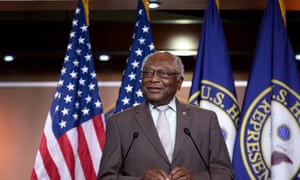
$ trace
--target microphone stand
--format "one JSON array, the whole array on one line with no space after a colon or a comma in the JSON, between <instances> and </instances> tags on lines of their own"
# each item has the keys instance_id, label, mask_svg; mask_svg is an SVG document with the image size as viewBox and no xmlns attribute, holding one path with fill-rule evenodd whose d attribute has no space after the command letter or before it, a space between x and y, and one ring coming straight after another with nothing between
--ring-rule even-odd
<instances>
[{"instance_id":1,"label":"microphone stand","mask_svg":"<svg viewBox=\"0 0 300 180\"><path fill-rule=\"evenodd\" d=\"M212 180L212 178L209 166L204 159L200 151L200 150L194 140L189 129L188 128L184 128L183 130L186 135L192 140L192 142L196 149L198 153L206 168L209 175L209 179Z\"/></svg>"}]
</instances>

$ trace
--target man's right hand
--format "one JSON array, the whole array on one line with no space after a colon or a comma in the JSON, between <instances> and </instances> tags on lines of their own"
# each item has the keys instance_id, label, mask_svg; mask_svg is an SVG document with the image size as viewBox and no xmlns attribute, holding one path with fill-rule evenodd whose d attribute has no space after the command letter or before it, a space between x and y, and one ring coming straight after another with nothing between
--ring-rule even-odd
<instances>
[{"instance_id":1,"label":"man's right hand","mask_svg":"<svg viewBox=\"0 0 300 180\"><path fill-rule=\"evenodd\" d=\"M152 170L148 170L145 174L143 178L143 180L169 180L169 178L166 172L160 169L150 169Z\"/></svg>"}]
</instances>

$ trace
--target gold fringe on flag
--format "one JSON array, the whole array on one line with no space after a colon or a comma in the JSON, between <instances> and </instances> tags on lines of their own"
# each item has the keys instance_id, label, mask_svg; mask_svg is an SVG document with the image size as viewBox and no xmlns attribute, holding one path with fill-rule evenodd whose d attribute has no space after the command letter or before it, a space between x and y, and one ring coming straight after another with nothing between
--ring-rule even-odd
<instances>
[{"instance_id":1,"label":"gold fringe on flag","mask_svg":"<svg viewBox=\"0 0 300 180\"><path fill-rule=\"evenodd\" d=\"M82 0L83 5L85 13L86 21L88 27L89 25L89 0Z\"/></svg>"},{"instance_id":2,"label":"gold fringe on flag","mask_svg":"<svg viewBox=\"0 0 300 180\"><path fill-rule=\"evenodd\" d=\"M218 11L220 11L220 1L219 0L215 0L215 3L217 7Z\"/></svg>"},{"instance_id":3,"label":"gold fringe on flag","mask_svg":"<svg viewBox=\"0 0 300 180\"><path fill-rule=\"evenodd\" d=\"M142 0L143 3L146 10L148 21L150 20L149 7L149 1L147 0Z\"/></svg>"},{"instance_id":4,"label":"gold fringe on flag","mask_svg":"<svg viewBox=\"0 0 300 180\"><path fill-rule=\"evenodd\" d=\"M279 4L280 6L281 12L283 19L285 27L286 27L286 10L284 0L279 0Z\"/></svg>"}]
</instances>

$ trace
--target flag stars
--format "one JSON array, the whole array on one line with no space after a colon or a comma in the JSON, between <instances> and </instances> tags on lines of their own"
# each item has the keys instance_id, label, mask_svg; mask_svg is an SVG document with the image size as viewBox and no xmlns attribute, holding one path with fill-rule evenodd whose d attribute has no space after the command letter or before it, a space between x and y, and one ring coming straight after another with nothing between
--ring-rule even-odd
<instances>
[{"instance_id":1,"label":"flag stars","mask_svg":"<svg viewBox=\"0 0 300 180\"><path fill-rule=\"evenodd\" d=\"M85 43L85 39L81 37L78 38L78 43L80 44L84 44Z\"/></svg>"},{"instance_id":2,"label":"flag stars","mask_svg":"<svg viewBox=\"0 0 300 180\"><path fill-rule=\"evenodd\" d=\"M60 87L64 85L64 81L63 80L59 80L58 83L59 88Z\"/></svg>"},{"instance_id":3,"label":"flag stars","mask_svg":"<svg viewBox=\"0 0 300 180\"><path fill-rule=\"evenodd\" d=\"M66 72L66 68L62 68L61 71L61 75L64 75Z\"/></svg>"},{"instance_id":4,"label":"flag stars","mask_svg":"<svg viewBox=\"0 0 300 180\"><path fill-rule=\"evenodd\" d=\"M64 108L61 112L63 115L64 116L68 115L69 114L69 110L66 108Z\"/></svg>"},{"instance_id":5,"label":"flag stars","mask_svg":"<svg viewBox=\"0 0 300 180\"><path fill-rule=\"evenodd\" d=\"M97 108L100 108L102 105L102 103L98 100L94 103Z\"/></svg>"},{"instance_id":6,"label":"flag stars","mask_svg":"<svg viewBox=\"0 0 300 180\"><path fill-rule=\"evenodd\" d=\"M135 32L132 36L132 39L135 39L136 35ZM131 45L129 49L130 51L131 49Z\"/></svg>"},{"instance_id":7,"label":"flag stars","mask_svg":"<svg viewBox=\"0 0 300 180\"><path fill-rule=\"evenodd\" d=\"M126 60L126 68L123 72L123 78L120 90L116 108L116 112L120 112L129 107L138 105L140 103L144 100L142 91L138 88L141 86L140 74L141 72L142 60L148 53L152 53L154 49L154 46L152 42L151 31L149 24L147 20L147 15L143 7L139 7L137 11L137 19L135 23L135 30L132 36L133 43L131 45L129 49L130 51L129 57Z\"/></svg>"},{"instance_id":8,"label":"flag stars","mask_svg":"<svg viewBox=\"0 0 300 180\"><path fill-rule=\"evenodd\" d=\"M139 27L139 22L138 20L135 24L136 27ZM133 37L135 37L135 33L134 32Z\"/></svg>"},{"instance_id":9,"label":"flag stars","mask_svg":"<svg viewBox=\"0 0 300 180\"><path fill-rule=\"evenodd\" d=\"M64 97L65 103L69 103L72 102L72 96L66 95L68 96Z\"/></svg>"},{"instance_id":10,"label":"flag stars","mask_svg":"<svg viewBox=\"0 0 300 180\"><path fill-rule=\"evenodd\" d=\"M80 9L78 8L76 8L75 13L78 14L80 13Z\"/></svg>"},{"instance_id":11,"label":"flag stars","mask_svg":"<svg viewBox=\"0 0 300 180\"><path fill-rule=\"evenodd\" d=\"M89 109L85 107L85 108L82 109L83 116L84 115L88 115L90 110Z\"/></svg>"},{"instance_id":12,"label":"flag stars","mask_svg":"<svg viewBox=\"0 0 300 180\"><path fill-rule=\"evenodd\" d=\"M72 50L72 44L68 44L67 49L68 50Z\"/></svg>"},{"instance_id":13,"label":"flag stars","mask_svg":"<svg viewBox=\"0 0 300 180\"><path fill-rule=\"evenodd\" d=\"M94 90L95 88L95 84L91 83L90 83L88 87L89 87L89 90Z\"/></svg>"},{"instance_id":14,"label":"flag stars","mask_svg":"<svg viewBox=\"0 0 300 180\"><path fill-rule=\"evenodd\" d=\"M88 53L85 57L85 58L86 61L90 61L92 58L93 57L89 54Z\"/></svg>"},{"instance_id":15,"label":"flag stars","mask_svg":"<svg viewBox=\"0 0 300 180\"><path fill-rule=\"evenodd\" d=\"M74 66L77 66L75 67L79 66L79 62L76 58L73 62Z\"/></svg>"},{"instance_id":16,"label":"flag stars","mask_svg":"<svg viewBox=\"0 0 300 180\"><path fill-rule=\"evenodd\" d=\"M61 95L61 93L60 92L56 92L55 94L55 98L60 99Z\"/></svg>"},{"instance_id":17,"label":"flag stars","mask_svg":"<svg viewBox=\"0 0 300 180\"><path fill-rule=\"evenodd\" d=\"M143 14L143 10L141 9L139 9L138 12L139 15L142 15Z\"/></svg>"},{"instance_id":18,"label":"flag stars","mask_svg":"<svg viewBox=\"0 0 300 180\"><path fill-rule=\"evenodd\" d=\"M74 89L75 85L71 83L70 82L67 86L67 88L69 91L73 91L75 88Z\"/></svg>"},{"instance_id":19,"label":"flag stars","mask_svg":"<svg viewBox=\"0 0 300 180\"><path fill-rule=\"evenodd\" d=\"M145 40L147 39L145 39L142 37L138 39L138 40L141 45L144 44L145 44Z\"/></svg>"},{"instance_id":20,"label":"flag stars","mask_svg":"<svg viewBox=\"0 0 300 180\"><path fill-rule=\"evenodd\" d=\"M77 78L77 73L73 70L70 74L71 78Z\"/></svg>"},{"instance_id":21,"label":"flag stars","mask_svg":"<svg viewBox=\"0 0 300 180\"><path fill-rule=\"evenodd\" d=\"M153 43L152 43L148 46L151 51L154 50L155 47Z\"/></svg>"},{"instance_id":22,"label":"flag stars","mask_svg":"<svg viewBox=\"0 0 300 180\"><path fill-rule=\"evenodd\" d=\"M84 66L85 67L81 68L81 70L83 73L87 73L88 71L88 67Z\"/></svg>"},{"instance_id":23,"label":"flag stars","mask_svg":"<svg viewBox=\"0 0 300 180\"><path fill-rule=\"evenodd\" d=\"M75 108L78 109L80 108L80 103L78 102L75 103Z\"/></svg>"},{"instance_id":24,"label":"flag stars","mask_svg":"<svg viewBox=\"0 0 300 180\"><path fill-rule=\"evenodd\" d=\"M77 93L77 94L80 98L82 95L82 91L78 90Z\"/></svg>"},{"instance_id":25,"label":"flag stars","mask_svg":"<svg viewBox=\"0 0 300 180\"><path fill-rule=\"evenodd\" d=\"M90 103L92 100L91 96L88 95L85 99L86 101L86 103Z\"/></svg>"},{"instance_id":26,"label":"flag stars","mask_svg":"<svg viewBox=\"0 0 300 180\"><path fill-rule=\"evenodd\" d=\"M65 120L61 120L59 124L60 128L62 129L66 127L67 122Z\"/></svg>"},{"instance_id":27,"label":"flag stars","mask_svg":"<svg viewBox=\"0 0 300 180\"><path fill-rule=\"evenodd\" d=\"M55 111L56 113L59 109L59 105L56 105L55 107Z\"/></svg>"},{"instance_id":28,"label":"flag stars","mask_svg":"<svg viewBox=\"0 0 300 180\"><path fill-rule=\"evenodd\" d=\"M129 104L130 99L129 99L126 97L125 97L122 99L123 105Z\"/></svg>"},{"instance_id":29,"label":"flag stars","mask_svg":"<svg viewBox=\"0 0 300 180\"><path fill-rule=\"evenodd\" d=\"M82 49L77 49L76 52L76 54L80 56L82 51L80 50Z\"/></svg>"},{"instance_id":30,"label":"flag stars","mask_svg":"<svg viewBox=\"0 0 300 180\"><path fill-rule=\"evenodd\" d=\"M59 81L58 81L54 99L49 113L53 113L49 119L53 125L53 131L49 132L54 134L56 138L57 138L71 130L71 131L82 123L92 120L93 117L97 115L103 116L101 99L99 97L95 69L94 71L93 54L91 51L91 47L87 24L84 22L85 16L84 11L81 7L76 9L74 18L72 21L72 29L69 35L69 41L66 48L67 49L63 64ZM96 122L101 124L102 122ZM92 126L96 124L92 124Z\"/></svg>"},{"instance_id":31,"label":"flag stars","mask_svg":"<svg viewBox=\"0 0 300 180\"><path fill-rule=\"evenodd\" d=\"M80 28L82 31L83 32L87 31L87 26L85 25L81 26Z\"/></svg>"},{"instance_id":32,"label":"flag stars","mask_svg":"<svg viewBox=\"0 0 300 180\"><path fill-rule=\"evenodd\" d=\"M149 27L145 26L142 28L142 29L144 33L148 33L149 31Z\"/></svg>"},{"instance_id":33,"label":"flag stars","mask_svg":"<svg viewBox=\"0 0 300 180\"><path fill-rule=\"evenodd\" d=\"M70 34L70 38L71 38L75 37L76 33L72 31ZM71 46L72 48L72 45Z\"/></svg>"},{"instance_id":34,"label":"flag stars","mask_svg":"<svg viewBox=\"0 0 300 180\"><path fill-rule=\"evenodd\" d=\"M133 88L133 86L131 86L128 84L125 88L126 92L128 93L132 92Z\"/></svg>"},{"instance_id":35,"label":"flag stars","mask_svg":"<svg viewBox=\"0 0 300 180\"><path fill-rule=\"evenodd\" d=\"M132 72L128 75L128 76L130 80L135 80L136 78L136 74Z\"/></svg>"},{"instance_id":36,"label":"flag stars","mask_svg":"<svg viewBox=\"0 0 300 180\"><path fill-rule=\"evenodd\" d=\"M88 49L91 49L91 44L89 43L85 44L87 45Z\"/></svg>"},{"instance_id":37,"label":"flag stars","mask_svg":"<svg viewBox=\"0 0 300 180\"><path fill-rule=\"evenodd\" d=\"M143 97L143 94L140 88L137 92L136 90L136 93L137 97Z\"/></svg>"},{"instance_id":38,"label":"flag stars","mask_svg":"<svg viewBox=\"0 0 300 180\"><path fill-rule=\"evenodd\" d=\"M76 113L75 112L72 116L75 121L77 121L79 119L79 115Z\"/></svg>"},{"instance_id":39,"label":"flag stars","mask_svg":"<svg viewBox=\"0 0 300 180\"><path fill-rule=\"evenodd\" d=\"M83 86L85 85L85 81L87 81L81 78L79 80L79 84Z\"/></svg>"},{"instance_id":40,"label":"flag stars","mask_svg":"<svg viewBox=\"0 0 300 180\"><path fill-rule=\"evenodd\" d=\"M96 78L96 74L95 71L91 73L91 77L94 78Z\"/></svg>"},{"instance_id":41,"label":"flag stars","mask_svg":"<svg viewBox=\"0 0 300 180\"><path fill-rule=\"evenodd\" d=\"M139 62L135 60L133 60L135 61L131 63L131 64L133 68L137 68L139 66Z\"/></svg>"},{"instance_id":42,"label":"flag stars","mask_svg":"<svg viewBox=\"0 0 300 180\"><path fill-rule=\"evenodd\" d=\"M72 22L73 27L74 26L77 26L78 24L78 20L75 20L75 18Z\"/></svg>"},{"instance_id":43,"label":"flag stars","mask_svg":"<svg viewBox=\"0 0 300 180\"><path fill-rule=\"evenodd\" d=\"M132 105L135 106L136 106L140 104L140 102L139 104L136 100L134 104Z\"/></svg>"},{"instance_id":44,"label":"flag stars","mask_svg":"<svg viewBox=\"0 0 300 180\"><path fill-rule=\"evenodd\" d=\"M55 99L59 97L59 93L57 92L55 92L54 97Z\"/></svg>"},{"instance_id":45,"label":"flag stars","mask_svg":"<svg viewBox=\"0 0 300 180\"><path fill-rule=\"evenodd\" d=\"M69 61L69 56L65 56L64 61L67 62Z\"/></svg>"},{"instance_id":46,"label":"flag stars","mask_svg":"<svg viewBox=\"0 0 300 180\"><path fill-rule=\"evenodd\" d=\"M137 56L142 56L143 54L143 52L139 47L135 52Z\"/></svg>"}]
</instances>

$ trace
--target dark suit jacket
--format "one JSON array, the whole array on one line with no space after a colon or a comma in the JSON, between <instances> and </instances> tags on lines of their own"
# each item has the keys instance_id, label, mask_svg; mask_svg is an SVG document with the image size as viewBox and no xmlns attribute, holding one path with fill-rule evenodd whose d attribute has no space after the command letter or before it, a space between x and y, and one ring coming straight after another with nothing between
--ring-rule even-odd
<instances>
[{"instance_id":1,"label":"dark suit jacket","mask_svg":"<svg viewBox=\"0 0 300 180\"><path fill-rule=\"evenodd\" d=\"M232 168L229 156L215 113L211 111L206 110L176 101L177 117L177 122L176 139L172 162L170 163L161 144L147 104L145 103L116 114L112 116L108 120L106 132L106 142L101 162L98 179L141 179L145 172L150 169L156 168L165 170L168 174L175 166L184 166L193 174L196 179L209 179L209 174L194 145L189 137L183 131L184 128L189 128L193 138L199 148L202 155L207 163L210 167L210 171L214 180L219 179L225 180L228 179L233 179L234 174ZM124 167L120 167L127 151L133 139L133 132L138 132L138 136L135 140L124 162Z\"/></svg>"}]
</instances>

